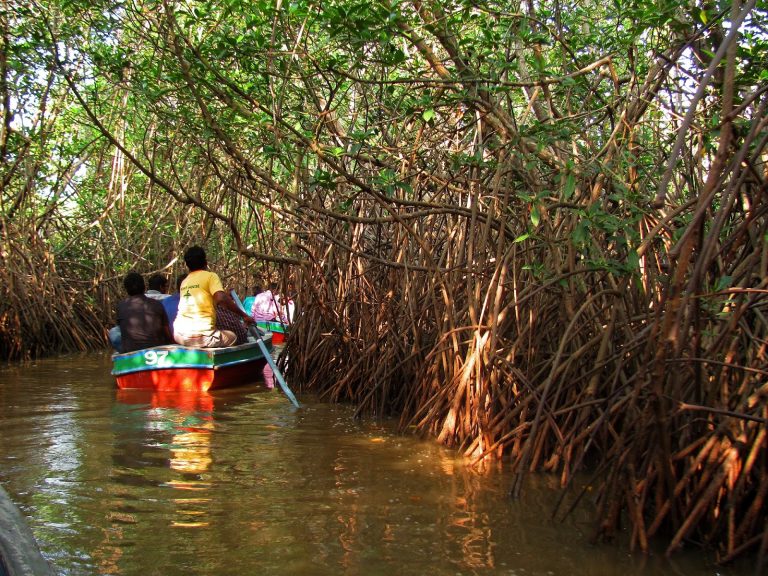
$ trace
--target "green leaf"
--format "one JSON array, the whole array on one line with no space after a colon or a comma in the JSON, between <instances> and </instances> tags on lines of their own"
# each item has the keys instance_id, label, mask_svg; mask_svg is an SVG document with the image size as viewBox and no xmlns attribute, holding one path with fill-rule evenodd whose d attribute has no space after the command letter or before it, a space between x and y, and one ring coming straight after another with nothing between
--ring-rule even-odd
<instances>
[{"instance_id":1,"label":"green leaf","mask_svg":"<svg viewBox=\"0 0 768 576\"><path fill-rule=\"evenodd\" d=\"M640 261L638 253L634 249L629 249L627 256L627 263L628 271L633 272L637 271L640 265Z\"/></svg>"},{"instance_id":2,"label":"green leaf","mask_svg":"<svg viewBox=\"0 0 768 576\"><path fill-rule=\"evenodd\" d=\"M435 115L435 110L433 109L427 109L429 110L425 110L422 114L422 117L424 121L429 122Z\"/></svg>"},{"instance_id":3,"label":"green leaf","mask_svg":"<svg viewBox=\"0 0 768 576\"><path fill-rule=\"evenodd\" d=\"M732 277L727 275L719 278L716 285L715 290L719 292L731 286Z\"/></svg>"},{"instance_id":4,"label":"green leaf","mask_svg":"<svg viewBox=\"0 0 768 576\"><path fill-rule=\"evenodd\" d=\"M567 200L571 198L575 190L576 184L576 179L572 172L566 175L563 191L563 198Z\"/></svg>"},{"instance_id":5,"label":"green leaf","mask_svg":"<svg viewBox=\"0 0 768 576\"><path fill-rule=\"evenodd\" d=\"M534 227L538 226L540 222L541 214L538 205L533 205L531 209L530 220Z\"/></svg>"},{"instance_id":6,"label":"green leaf","mask_svg":"<svg viewBox=\"0 0 768 576\"><path fill-rule=\"evenodd\" d=\"M571 235L573 242L578 246L583 246L587 241L589 237L589 227L588 223L584 221L580 221L574 229Z\"/></svg>"},{"instance_id":7,"label":"green leaf","mask_svg":"<svg viewBox=\"0 0 768 576\"><path fill-rule=\"evenodd\" d=\"M411 185L409 183L400 181L401 182L397 182L397 187L404 191L405 192L411 195L413 195L413 189Z\"/></svg>"}]
</instances>

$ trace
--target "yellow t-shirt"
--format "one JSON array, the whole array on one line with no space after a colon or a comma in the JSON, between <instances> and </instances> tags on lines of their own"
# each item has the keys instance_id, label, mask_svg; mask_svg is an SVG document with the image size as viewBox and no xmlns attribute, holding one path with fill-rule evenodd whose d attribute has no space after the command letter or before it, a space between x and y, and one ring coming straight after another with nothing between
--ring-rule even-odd
<instances>
[{"instance_id":1,"label":"yellow t-shirt","mask_svg":"<svg viewBox=\"0 0 768 576\"><path fill-rule=\"evenodd\" d=\"M180 288L180 297L177 317L174 323L174 331L187 335L192 335L208 333L214 330L216 321L215 304L213 296L217 291L223 291L223 287L220 279L217 274L204 270L199 270L190 273L183 281Z\"/></svg>"}]
</instances>

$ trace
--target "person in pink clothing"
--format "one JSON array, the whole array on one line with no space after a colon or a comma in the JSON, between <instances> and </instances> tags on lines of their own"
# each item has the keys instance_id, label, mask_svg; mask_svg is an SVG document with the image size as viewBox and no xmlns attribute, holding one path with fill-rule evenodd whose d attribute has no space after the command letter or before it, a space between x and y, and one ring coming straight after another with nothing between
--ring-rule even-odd
<instances>
[{"instance_id":1,"label":"person in pink clothing","mask_svg":"<svg viewBox=\"0 0 768 576\"><path fill-rule=\"evenodd\" d=\"M278 287L276 283L271 283L268 289L256 295L251 308L250 313L251 317L257 321L271 321L276 319L279 314L279 299L277 295L277 291Z\"/></svg>"}]
</instances>

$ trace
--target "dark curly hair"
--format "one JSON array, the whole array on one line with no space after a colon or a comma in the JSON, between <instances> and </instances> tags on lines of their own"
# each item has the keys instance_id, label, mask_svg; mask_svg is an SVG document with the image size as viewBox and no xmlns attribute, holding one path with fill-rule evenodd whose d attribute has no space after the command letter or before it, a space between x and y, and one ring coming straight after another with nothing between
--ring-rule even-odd
<instances>
[{"instance_id":1,"label":"dark curly hair","mask_svg":"<svg viewBox=\"0 0 768 576\"><path fill-rule=\"evenodd\" d=\"M128 295L132 296L142 294L145 292L145 283L142 275L134 271L132 271L125 276L123 284Z\"/></svg>"},{"instance_id":2,"label":"dark curly hair","mask_svg":"<svg viewBox=\"0 0 768 576\"><path fill-rule=\"evenodd\" d=\"M186 251L184 255L184 260L190 272L203 269L206 267L207 263L206 253L202 247L198 246L191 246Z\"/></svg>"}]
</instances>

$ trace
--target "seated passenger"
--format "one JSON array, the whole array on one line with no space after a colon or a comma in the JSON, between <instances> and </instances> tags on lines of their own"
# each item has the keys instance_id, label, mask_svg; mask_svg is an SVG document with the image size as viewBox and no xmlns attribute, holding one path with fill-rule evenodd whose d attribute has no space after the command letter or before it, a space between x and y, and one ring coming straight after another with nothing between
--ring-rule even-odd
<instances>
[{"instance_id":1,"label":"seated passenger","mask_svg":"<svg viewBox=\"0 0 768 576\"><path fill-rule=\"evenodd\" d=\"M232 332L237 336L234 345L245 344L248 340L248 334L246 326L244 325L242 316L231 311L223 306L216 305L216 327L220 330L227 330Z\"/></svg>"},{"instance_id":2,"label":"seated passenger","mask_svg":"<svg viewBox=\"0 0 768 576\"><path fill-rule=\"evenodd\" d=\"M271 321L276 319L279 314L279 304L277 294L278 285L275 283L271 283L268 289L256 295L253 302L250 313L251 317L257 321Z\"/></svg>"},{"instance_id":3,"label":"seated passenger","mask_svg":"<svg viewBox=\"0 0 768 576\"><path fill-rule=\"evenodd\" d=\"M117 320L122 342L120 351L124 353L146 348L173 343L165 311L161 303L144 295L145 285L142 275L131 271L124 279L124 288L129 296L117 304Z\"/></svg>"},{"instance_id":4,"label":"seated passenger","mask_svg":"<svg viewBox=\"0 0 768 576\"><path fill-rule=\"evenodd\" d=\"M162 300L160 300L166 312L167 317L171 334L174 334L174 322L177 316L180 297L180 292L179 292L181 284L184 279L184 276L178 276L175 283L176 290L174 294L170 295Z\"/></svg>"},{"instance_id":5,"label":"seated passenger","mask_svg":"<svg viewBox=\"0 0 768 576\"><path fill-rule=\"evenodd\" d=\"M109 341L116 353L122 353L122 341L120 329L119 325L115 325L110 328L108 332Z\"/></svg>"},{"instance_id":6,"label":"seated passenger","mask_svg":"<svg viewBox=\"0 0 768 576\"><path fill-rule=\"evenodd\" d=\"M168 280L166 276L159 273L151 275L148 281L148 289L145 295L150 298L158 300L163 300L171 296L167 293L168 285Z\"/></svg>"},{"instance_id":7,"label":"seated passenger","mask_svg":"<svg viewBox=\"0 0 768 576\"><path fill-rule=\"evenodd\" d=\"M242 318L246 324L253 324L253 319L238 307L230 295L224 291L219 275L207 270L207 259L204 249L198 246L191 246L183 255L189 271L180 288L180 299L177 316L174 323L174 339L180 345L192 347L224 347L233 345L237 339L236 334L230 330L221 330L216 327L216 306L223 306Z\"/></svg>"}]
</instances>

